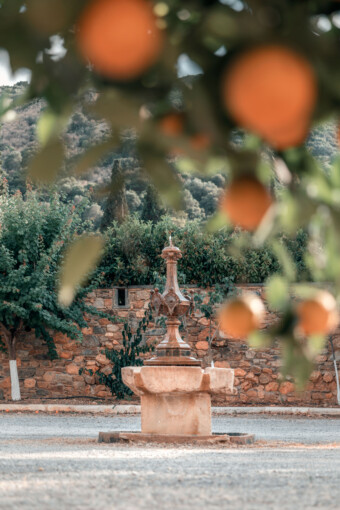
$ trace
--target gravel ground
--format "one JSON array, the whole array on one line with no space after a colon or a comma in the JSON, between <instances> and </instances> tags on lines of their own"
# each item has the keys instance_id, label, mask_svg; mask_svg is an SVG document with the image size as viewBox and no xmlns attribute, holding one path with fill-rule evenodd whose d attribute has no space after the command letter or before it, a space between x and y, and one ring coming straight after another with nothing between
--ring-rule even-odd
<instances>
[{"instance_id":1,"label":"gravel ground","mask_svg":"<svg viewBox=\"0 0 340 510\"><path fill-rule=\"evenodd\" d=\"M133 416L111 417L84 415L12 414L2 413L0 417L0 438L14 439L19 438L40 438L63 437L73 438L78 437L95 439L100 431L137 431L141 429L140 416ZM340 442L340 418L316 418L277 416L249 416L227 416L213 417L213 432L245 432L255 434L257 439L308 443L315 443Z\"/></svg>"},{"instance_id":2,"label":"gravel ground","mask_svg":"<svg viewBox=\"0 0 340 510\"><path fill-rule=\"evenodd\" d=\"M218 417L213 420L214 430L222 432L235 431L255 432L258 438L270 441L285 439L285 443L270 443L247 447L174 447L113 445L99 444L95 440L99 430L139 430L139 417L102 417L58 415L4 415L0 416L0 510L18 507L22 510L61 510L70 508L82 510L133 510L184 510L196 508L222 509L231 507L236 510L278 509L282 510L303 509L338 509L340 496L340 421L336 419L318 419L271 417Z\"/></svg>"}]
</instances>

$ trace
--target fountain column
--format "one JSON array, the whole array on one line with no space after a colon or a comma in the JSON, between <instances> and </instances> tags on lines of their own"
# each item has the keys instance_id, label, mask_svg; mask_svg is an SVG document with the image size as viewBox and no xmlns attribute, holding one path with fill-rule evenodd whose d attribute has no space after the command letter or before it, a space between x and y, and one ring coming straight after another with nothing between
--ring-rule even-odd
<instances>
[{"instance_id":1,"label":"fountain column","mask_svg":"<svg viewBox=\"0 0 340 510\"><path fill-rule=\"evenodd\" d=\"M177 262L182 256L181 252L178 247L173 246L171 238L169 246L163 249L161 257L165 259L167 266L167 279L164 291L161 295L157 288L151 294L151 306L157 315L161 314L167 317L166 323L167 329L166 335L156 348L156 354L141 367L123 367L122 372L123 381L133 392L141 397L142 429L142 434L152 434L168 436L211 436L211 393L229 394L233 391L234 370L226 368L201 368L201 362L192 354L190 346L183 341L179 332L180 318L188 315L193 307L193 301L182 294L179 287L177 277Z\"/></svg>"}]
</instances>

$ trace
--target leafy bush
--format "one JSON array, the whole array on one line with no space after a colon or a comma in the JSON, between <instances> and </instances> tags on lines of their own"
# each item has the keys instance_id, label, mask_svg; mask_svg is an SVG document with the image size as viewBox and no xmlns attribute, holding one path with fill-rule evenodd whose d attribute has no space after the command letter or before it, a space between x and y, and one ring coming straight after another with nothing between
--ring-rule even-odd
<instances>
[{"instance_id":1,"label":"leafy bush","mask_svg":"<svg viewBox=\"0 0 340 510\"><path fill-rule=\"evenodd\" d=\"M199 222L189 221L183 226L178 226L175 221L168 217L163 217L155 226L150 222L144 222L132 215L121 225L115 223L106 231L107 241L106 253L102 261L100 270L104 272L106 285L134 285L155 284L156 274L165 275L165 265L160 256L163 248L168 242L168 235L172 234L175 244L180 247L184 257L179 261L178 268L181 284L193 284L206 287L223 282L227 276L237 283L263 283L268 276L274 273L281 272L279 262L269 246L265 246L257 249L248 248L242 251L242 257L237 257L231 253L232 246L241 234L224 229L214 233L205 232ZM309 279L304 260L308 236L305 232L299 231L294 239L283 236L281 238L297 267L298 278L302 280Z\"/></svg>"},{"instance_id":2,"label":"leafy bush","mask_svg":"<svg viewBox=\"0 0 340 510\"><path fill-rule=\"evenodd\" d=\"M39 194L29 189L25 197L19 192L10 197L5 184L0 199L0 326L1 349L5 346L11 360L16 361L16 344L20 332L33 330L37 338L41 338L47 345L50 359L57 358L57 353L51 331L60 331L75 340L82 340L81 328L86 327L85 313L105 316L95 308L86 304L84 300L87 293L100 285L100 276L93 277L91 284L80 289L70 308L64 308L57 301L57 285L60 263L63 258L65 249L74 237L91 228L91 222L84 222L82 216L88 204L80 204L77 210L72 206L64 204L58 194L51 195L48 202L43 202Z\"/></svg>"}]
</instances>

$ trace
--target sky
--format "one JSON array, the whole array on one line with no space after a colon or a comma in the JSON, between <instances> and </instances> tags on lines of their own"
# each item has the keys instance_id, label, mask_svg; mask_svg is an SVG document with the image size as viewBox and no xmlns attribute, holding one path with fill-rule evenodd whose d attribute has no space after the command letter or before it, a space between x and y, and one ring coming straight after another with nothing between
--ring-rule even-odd
<instances>
[{"instance_id":1,"label":"sky","mask_svg":"<svg viewBox=\"0 0 340 510\"><path fill-rule=\"evenodd\" d=\"M3 50L0 50L0 86L7 85L12 85L19 81L30 81L31 72L27 69L19 69L16 73L12 73L9 63L9 59L7 51Z\"/></svg>"},{"instance_id":2,"label":"sky","mask_svg":"<svg viewBox=\"0 0 340 510\"><path fill-rule=\"evenodd\" d=\"M13 73L10 66L9 57L7 51L0 49L0 86L8 85L12 85L19 81L25 81L30 82L31 74L30 70L22 68ZM191 60L186 54L182 54L178 60L178 76L180 77L198 74L202 72L201 68ZM63 45L63 41L57 36L52 36L51 47L48 51L56 60L63 57L66 51Z\"/></svg>"}]
</instances>

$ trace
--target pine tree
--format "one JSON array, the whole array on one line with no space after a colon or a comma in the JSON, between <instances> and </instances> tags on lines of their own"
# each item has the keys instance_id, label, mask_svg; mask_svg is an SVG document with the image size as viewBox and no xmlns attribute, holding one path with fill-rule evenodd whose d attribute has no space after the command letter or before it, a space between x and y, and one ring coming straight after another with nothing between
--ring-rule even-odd
<instances>
[{"instance_id":1,"label":"pine tree","mask_svg":"<svg viewBox=\"0 0 340 510\"><path fill-rule=\"evenodd\" d=\"M111 173L111 178L110 191L106 202L101 224L101 230L104 230L111 225L114 220L121 224L128 214L128 207L126 199L126 192L123 173L120 161L115 159Z\"/></svg>"},{"instance_id":2,"label":"pine tree","mask_svg":"<svg viewBox=\"0 0 340 510\"><path fill-rule=\"evenodd\" d=\"M155 188L150 184L149 184L146 191L143 208L141 214L141 219L144 221L150 221L155 225L165 213L165 209L161 206Z\"/></svg>"}]
</instances>

